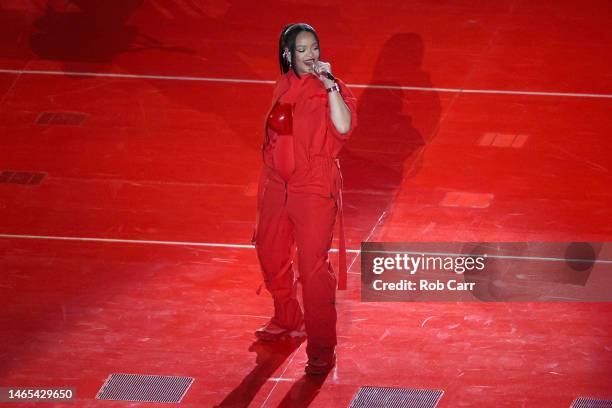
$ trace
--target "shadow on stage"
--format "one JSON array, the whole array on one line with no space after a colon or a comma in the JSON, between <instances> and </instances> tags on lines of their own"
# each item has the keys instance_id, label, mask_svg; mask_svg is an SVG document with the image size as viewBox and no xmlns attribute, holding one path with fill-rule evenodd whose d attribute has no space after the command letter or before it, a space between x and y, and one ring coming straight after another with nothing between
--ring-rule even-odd
<instances>
[{"instance_id":1,"label":"shadow on stage","mask_svg":"<svg viewBox=\"0 0 612 408\"><path fill-rule=\"evenodd\" d=\"M272 376L299 347L304 339L284 339L276 342L268 342L256 341L249 346L249 351L256 353L255 365L236 388L227 395L222 402L213 407L218 408L247 408L263 386L270 380ZM327 376L325 375L313 377L304 374L299 380L295 382L278 406L280 408L297 408L309 406L317 395Z\"/></svg>"}]
</instances>

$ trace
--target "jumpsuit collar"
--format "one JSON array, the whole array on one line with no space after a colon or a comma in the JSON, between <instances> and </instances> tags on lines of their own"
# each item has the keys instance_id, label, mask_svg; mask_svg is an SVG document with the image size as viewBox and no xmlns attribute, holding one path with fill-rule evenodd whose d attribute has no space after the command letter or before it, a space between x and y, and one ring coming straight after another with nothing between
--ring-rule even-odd
<instances>
[{"instance_id":1,"label":"jumpsuit collar","mask_svg":"<svg viewBox=\"0 0 612 408\"><path fill-rule=\"evenodd\" d=\"M311 77L313 77L313 73L301 74L299 78L298 77L293 70L294 69L289 69L288 74L289 81L292 83L296 81L301 82L303 82Z\"/></svg>"}]
</instances>

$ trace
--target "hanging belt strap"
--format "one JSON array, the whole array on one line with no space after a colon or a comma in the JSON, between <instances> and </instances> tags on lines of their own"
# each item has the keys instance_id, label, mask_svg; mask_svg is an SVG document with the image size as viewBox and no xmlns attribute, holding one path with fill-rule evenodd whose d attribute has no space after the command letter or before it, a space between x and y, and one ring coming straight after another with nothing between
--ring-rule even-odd
<instances>
[{"instance_id":1,"label":"hanging belt strap","mask_svg":"<svg viewBox=\"0 0 612 408\"><path fill-rule=\"evenodd\" d=\"M261 209L266 188L267 188L268 180L266 173L265 166L264 166L261 171L259 180L258 184L257 201L257 210L255 220L255 224L252 237L251 242L256 248L257 244L256 240L257 238L257 233L259 225ZM256 294L259 295L263 286L265 282L263 280L259 286L256 291Z\"/></svg>"},{"instance_id":2,"label":"hanging belt strap","mask_svg":"<svg viewBox=\"0 0 612 408\"><path fill-rule=\"evenodd\" d=\"M334 161L337 167L340 177L340 184L337 202L338 204L339 245L339 267L338 290L347 290L347 265L346 246L343 221L343 204L342 200L343 180L340 168L339 159L335 157Z\"/></svg>"}]
</instances>

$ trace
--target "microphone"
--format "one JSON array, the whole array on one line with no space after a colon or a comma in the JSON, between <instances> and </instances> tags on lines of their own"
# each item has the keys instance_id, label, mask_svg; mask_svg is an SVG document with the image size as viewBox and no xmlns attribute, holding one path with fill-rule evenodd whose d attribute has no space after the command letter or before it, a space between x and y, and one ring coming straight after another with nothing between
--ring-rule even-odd
<instances>
[{"instance_id":1,"label":"microphone","mask_svg":"<svg viewBox=\"0 0 612 408\"><path fill-rule=\"evenodd\" d=\"M325 71L321 73L317 71L318 65L318 64L314 62L310 64L312 66L313 70L315 73L324 75L324 76L333 81L335 81L335 77L329 72Z\"/></svg>"},{"instance_id":2,"label":"microphone","mask_svg":"<svg viewBox=\"0 0 612 408\"><path fill-rule=\"evenodd\" d=\"M335 77L330 73L326 71L322 73L329 79L333 81L335 81Z\"/></svg>"}]
</instances>

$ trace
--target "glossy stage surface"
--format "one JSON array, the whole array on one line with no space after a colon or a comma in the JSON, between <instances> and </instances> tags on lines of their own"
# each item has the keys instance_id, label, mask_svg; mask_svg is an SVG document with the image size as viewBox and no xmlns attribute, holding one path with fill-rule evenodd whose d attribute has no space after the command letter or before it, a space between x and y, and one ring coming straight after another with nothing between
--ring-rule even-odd
<instances>
[{"instance_id":1,"label":"glossy stage surface","mask_svg":"<svg viewBox=\"0 0 612 408\"><path fill-rule=\"evenodd\" d=\"M14 406L116 407L157 405L95 400L96 394L110 373L187 376L196 378L180 407L347 407L361 385L445 390L438 407L568 407L578 395L612 399L612 304L547 302L361 303L358 249L362 241L553 241L612 241L612 146L611 5L609 1L453 1L251 2L164 0L10 0L0 3L0 171L45 172L41 185L0 183L0 386L75 387L78 400L71 403L21 403ZM345 226L350 250L348 291L338 292L338 365L325 379L304 377L305 343L291 342L268 345L254 342L253 331L267 321L273 308L268 293L255 294L261 280L254 248L250 247L264 118L278 72L277 37L283 24L305 20L319 30L323 57L358 97L359 126L341 154L345 180ZM39 124L42 112L74 113L81 118L67 124Z\"/></svg>"}]
</instances>

